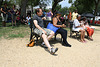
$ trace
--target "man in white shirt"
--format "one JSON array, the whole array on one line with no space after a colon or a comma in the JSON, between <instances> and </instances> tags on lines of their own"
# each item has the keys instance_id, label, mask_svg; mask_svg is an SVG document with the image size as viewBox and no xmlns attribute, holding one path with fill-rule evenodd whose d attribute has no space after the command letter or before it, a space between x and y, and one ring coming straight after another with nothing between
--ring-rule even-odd
<instances>
[{"instance_id":1,"label":"man in white shirt","mask_svg":"<svg viewBox=\"0 0 100 67\"><path fill-rule=\"evenodd\" d=\"M75 31L81 32L81 37L80 42L86 42L84 38L85 36L85 31L83 27L80 23L79 21L81 17L80 15L77 15L77 20L76 18L73 22L73 26L72 30Z\"/></svg>"}]
</instances>

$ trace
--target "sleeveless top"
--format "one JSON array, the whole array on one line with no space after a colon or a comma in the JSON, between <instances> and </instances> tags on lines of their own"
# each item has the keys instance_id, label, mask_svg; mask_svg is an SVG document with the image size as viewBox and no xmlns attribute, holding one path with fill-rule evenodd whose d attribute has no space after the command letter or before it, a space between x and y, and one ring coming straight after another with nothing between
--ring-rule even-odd
<instances>
[{"instance_id":1,"label":"sleeveless top","mask_svg":"<svg viewBox=\"0 0 100 67\"><path fill-rule=\"evenodd\" d=\"M57 19L57 25L62 25L62 22Z\"/></svg>"}]
</instances>

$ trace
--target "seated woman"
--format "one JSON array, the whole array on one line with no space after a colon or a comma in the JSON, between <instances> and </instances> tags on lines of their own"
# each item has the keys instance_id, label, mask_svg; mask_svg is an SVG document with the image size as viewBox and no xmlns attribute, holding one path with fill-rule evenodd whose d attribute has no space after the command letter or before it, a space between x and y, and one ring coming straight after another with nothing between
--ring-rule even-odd
<instances>
[{"instance_id":1,"label":"seated woman","mask_svg":"<svg viewBox=\"0 0 100 67\"><path fill-rule=\"evenodd\" d=\"M73 23L73 27L72 30L75 31L81 32L81 37L80 42L84 43L85 42L87 41L84 39L85 35L85 30L83 26L83 24L82 26L79 20L81 19L81 16L79 15L77 15L77 19L75 19Z\"/></svg>"},{"instance_id":2,"label":"seated woman","mask_svg":"<svg viewBox=\"0 0 100 67\"><path fill-rule=\"evenodd\" d=\"M88 21L87 23L86 18L85 16L81 22L83 23L86 30L87 31L87 35L88 35L90 40L93 41L92 34L93 36L94 30L93 28L89 26Z\"/></svg>"},{"instance_id":3,"label":"seated woman","mask_svg":"<svg viewBox=\"0 0 100 67\"><path fill-rule=\"evenodd\" d=\"M52 21L54 26L60 28L56 31L59 33L60 33L63 39L62 45L65 46L71 47L71 46L67 41L67 30L66 30L62 28L66 28L66 25L64 23L63 25L59 18L61 17L61 13L59 12L57 12L55 16L54 16Z\"/></svg>"}]
</instances>

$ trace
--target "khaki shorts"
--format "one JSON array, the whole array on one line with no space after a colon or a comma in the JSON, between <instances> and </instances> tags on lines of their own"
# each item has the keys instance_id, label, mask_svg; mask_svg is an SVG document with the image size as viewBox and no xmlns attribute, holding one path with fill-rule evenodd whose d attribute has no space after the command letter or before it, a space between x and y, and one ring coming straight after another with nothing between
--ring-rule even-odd
<instances>
[{"instance_id":1,"label":"khaki shorts","mask_svg":"<svg viewBox=\"0 0 100 67\"><path fill-rule=\"evenodd\" d=\"M34 33L38 34L40 37L44 32L43 31L36 28L34 29ZM47 36L50 35L51 32L52 31L46 28L42 28L47 32Z\"/></svg>"}]
</instances>

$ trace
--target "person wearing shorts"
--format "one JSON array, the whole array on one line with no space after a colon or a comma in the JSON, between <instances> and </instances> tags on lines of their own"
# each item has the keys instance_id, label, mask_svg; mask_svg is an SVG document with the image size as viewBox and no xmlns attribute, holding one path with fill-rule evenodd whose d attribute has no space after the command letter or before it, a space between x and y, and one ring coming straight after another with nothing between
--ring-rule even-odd
<instances>
[{"instance_id":1,"label":"person wearing shorts","mask_svg":"<svg viewBox=\"0 0 100 67\"><path fill-rule=\"evenodd\" d=\"M47 40L49 40L54 36L54 32L46 28L44 28L43 21L41 17L42 13L43 15L42 9L39 8L35 10L36 15L33 17L33 27L34 33L38 34L41 38L42 37L44 42L41 44L45 44L48 48L48 49L51 54L55 54L55 52L59 49L57 48L55 49L51 47L49 41Z\"/></svg>"}]
</instances>

